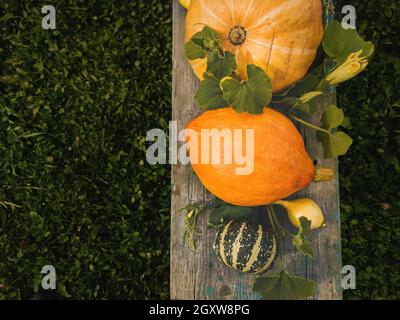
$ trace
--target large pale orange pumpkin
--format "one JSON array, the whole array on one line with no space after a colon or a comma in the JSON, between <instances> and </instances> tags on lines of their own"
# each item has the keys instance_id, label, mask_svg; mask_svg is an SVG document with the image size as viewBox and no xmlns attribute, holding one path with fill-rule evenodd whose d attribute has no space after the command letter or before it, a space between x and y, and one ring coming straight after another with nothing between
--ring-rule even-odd
<instances>
[{"instance_id":1,"label":"large pale orange pumpkin","mask_svg":"<svg viewBox=\"0 0 400 320\"><path fill-rule=\"evenodd\" d=\"M223 48L236 54L238 65L238 72L242 79L246 79L246 64L255 64L265 70L272 81L274 92L281 91L305 76L314 59L323 35L322 18L322 9L321 0L192 0L189 7L186 18L186 31L185 38L186 42L206 25L221 33ZM197 76L202 80L206 67L206 59L197 59L190 62Z\"/></svg>"},{"instance_id":2,"label":"large pale orange pumpkin","mask_svg":"<svg viewBox=\"0 0 400 320\"><path fill-rule=\"evenodd\" d=\"M263 113L258 115L253 115L246 113L237 113L231 108L223 108L204 113L189 123L186 128L192 130L192 136L185 130L193 169L204 186L213 194L224 201L235 205L254 206L269 204L286 197L303 188L312 182L316 173L313 162L307 153L301 136L297 129L289 119L281 113L269 108L264 108ZM242 140L232 138L234 146L228 150L234 154L234 148L238 147L242 148L242 155L246 157L246 129L254 129L254 165L251 174L237 175L237 168L243 166L238 164L233 158L232 164L224 164L224 155L223 140L221 137L220 159L220 164L205 163L201 161L201 155L207 136L201 133L203 129L216 129L220 132L225 129L229 130L234 138L233 129L242 129ZM198 140L197 151L190 140L194 140L193 134L195 132ZM212 145L210 137L209 150L211 160L213 151L218 150ZM328 172L328 176L322 177L321 180L329 178L332 173Z\"/></svg>"}]
</instances>

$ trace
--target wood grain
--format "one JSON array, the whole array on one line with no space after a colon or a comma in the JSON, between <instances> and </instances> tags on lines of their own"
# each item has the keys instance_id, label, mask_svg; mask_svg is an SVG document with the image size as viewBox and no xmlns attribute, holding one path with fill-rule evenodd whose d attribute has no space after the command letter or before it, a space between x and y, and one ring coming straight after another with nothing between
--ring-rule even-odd
<instances>
[{"instance_id":1,"label":"wood grain","mask_svg":"<svg viewBox=\"0 0 400 320\"><path fill-rule=\"evenodd\" d=\"M207 220L208 212L202 215L199 224L203 234L197 244L197 248L195 252L190 251L182 242L184 226L184 216L178 211L189 203L206 202L213 198L202 186L189 165L172 165L171 220L170 292L171 299L259 299L260 296L252 291L254 276L244 274L227 269L219 263L212 249L215 234L214 230L207 227ZM294 251L289 239L285 240L283 254L286 267L289 272L312 279L318 283L313 299L341 299L342 295L341 286L341 257L339 200L338 179L337 175L331 182L312 184L304 190L295 194L292 198L306 197L314 199L322 208L326 216L327 227L312 233L312 242L315 249L315 259L307 258ZM184 55L184 22L186 10L180 6L178 1L174 0L173 7L173 101L172 120L178 121L178 131L185 127L186 123L202 112L194 104L193 97L199 83ZM337 167L337 160L323 160L322 150L316 140L314 131L298 127L301 131L308 151L311 157L317 161L319 165ZM320 99L321 107L334 103L336 98L335 92L331 90ZM254 210L262 223L266 223L264 208L255 208ZM283 225L291 227L284 212L278 210L278 215ZM319 114L311 120L318 122Z\"/></svg>"}]
</instances>

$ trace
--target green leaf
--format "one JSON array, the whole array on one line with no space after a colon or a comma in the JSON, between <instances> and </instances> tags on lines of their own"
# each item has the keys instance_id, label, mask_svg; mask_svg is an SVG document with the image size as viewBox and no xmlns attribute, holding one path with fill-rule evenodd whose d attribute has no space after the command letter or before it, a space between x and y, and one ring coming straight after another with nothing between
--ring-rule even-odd
<instances>
[{"instance_id":1,"label":"green leaf","mask_svg":"<svg viewBox=\"0 0 400 320\"><path fill-rule=\"evenodd\" d=\"M314 257L314 250L312 244L309 240L303 240L303 242L299 249L305 256L308 256L312 258Z\"/></svg>"},{"instance_id":2,"label":"green leaf","mask_svg":"<svg viewBox=\"0 0 400 320\"><path fill-rule=\"evenodd\" d=\"M190 41L185 44L185 55L188 59L192 60L200 58L201 59L206 57L206 55L207 51L203 49L200 45L196 44L194 41Z\"/></svg>"},{"instance_id":3,"label":"green leaf","mask_svg":"<svg viewBox=\"0 0 400 320\"><path fill-rule=\"evenodd\" d=\"M298 109L308 114L313 115L319 110L319 106L317 100L315 99L313 99L308 102L303 104L298 105L297 108Z\"/></svg>"},{"instance_id":4,"label":"green leaf","mask_svg":"<svg viewBox=\"0 0 400 320\"><path fill-rule=\"evenodd\" d=\"M321 117L322 127L330 132L317 132L317 139L322 145L324 150L324 154L325 158L329 158L336 157L340 155L343 155L347 152L353 141L346 133L340 131L333 133L330 130L335 129L342 125L349 127L349 120L345 120L343 110L331 104L324 112Z\"/></svg>"},{"instance_id":5,"label":"green leaf","mask_svg":"<svg viewBox=\"0 0 400 320\"><path fill-rule=\"evenodd\" d=\"M312 258L314 257L314 251L312 245L312 244L309 240L305 239L303 239L301 235L297 234L292 240L292 244L295 248L296 249L302 253L303 255L308 256Z\"/></svg>"},{"instance_id":6,"label":"green leaf","mask_svg":"<svg viewBox=\"0 0 400 320\"><path fill-rule=\"evenodd\" d=\"M299 228L302 235L306 238L310 236L311 232L311 220L307 219L307 218L303 216L299 218L300 226L300 228Z\"/></svg>"},{"instance_id":7,"label":"green leaf","mask_svg":"<svg viewBox=\"0 0 400 320\"><path fill-rule=\"evenodd\" d=\"M272 82L264 71L259 67L253 64L249 64L247 67L247 74L248 80L244 81L239 81L230 77L223 78L220 83L223 93L224 99L238 112L247 112L253 114L258 114L262 113L264 107L265 107L270 103L272 96Z\"/></svg>"},{"instance_id":8,"label":"green leaf","mask_svg":"<svg viewBox=\"0 0 400 320\"><path fill-rule=\"evenodd\" d=\"M291 88L287 94L288 96L292 96L299 97L310 91L314 91L320 82L322 77L314 74L308 74L304 79L297 83Z\"/></svg>"},{"instance_id":9,"label":"green leaf","mask_svg":"<svg viewBox=\"0 0 400 320\"><path fill-rule=\"evenodd\" d=\"M324 50L326 54L337 62L337 65L340 65L347 57L351 53L363 50L361 56L370 57L374 51L374 45L370 42L365 40L358 34L357 30L353 29L344 29L339 21L334 21L330 24L329 24L325 30L323 39L322 43Z\"/></svg>"},{"instance_id":10,"label":"green leaf","mask_svg":"<svg viewBox=\"0 0 400 320\"><path fill-rule=\"evenodd\" d=\"M343 127L347 129L352 129L352 125L351 121L349 117L345 117L341 125Z\"/></svg>"},{"instance_id":11,"label":"green leaf","mask_svg":"<svg viewBox=\"0 0 400 320\"><path fill-rule=\"evenodd\" d=\"M274 99L275 101L283 103L282 101L286 98L298 98L308 92L315 91L321 81L323 77L323 72L321 67L316 67L305 77L300 81L294 84L283 92L274 95Z\"/></svg>"},{"instance_id":12,"label":"green leaf","mask_svg":"<svg viewBox=\"0 0 400 320\"><path fill-rule=\"evenodd\" d=\"M317 137L318 141L322 144L324 151L324 158L330 158L335 157L346 154L353 141L347 134L341 131L339 131L333 134L330 134L322 132L317 132Z\"/></svg>"},{"instance_id":13,"label":"green leaf","mask_svg":"<svg viewBox=\"0 0 400 320\"><path fill-rule=\"evenodd\" d=\"M237 66L236 56L232 52L224 51L221 55L221 51L215 48L208 57L207 66L207 73L212 74L217 80L221 80L224 76L231 76L232 72L236 70Z\"/></svg>"},{"instance_id":14,"label":"green leaf","mask_svg":"<svg viewBox=\"0 0 400 320\"><path fill-rule=\"evenodd\" d=\"M188 59L193 60L199 58L205 58L209 53L215 49L220 49L220 36L218 32L207 26L205 26L201 31L192 36L192 37L185 45L185 55Z\"/></svg>"},{"instance_id":15,"label":"green leaf","mask_svg":"<svg viewBox=\"0 0 400 320\"><path fill-rule=\"evenodd\" d=\"M250 207L245 207L229 205L230 204L224 204L212 210L209 217L209 224L214 227L220 226L221 225L225 222L232 219L236 219L246 217L248 217L251 213L252 212Z\"/></svg>"},{"instance_id":16,"label":"green leaf","mask_svg":"<svg viewBox=\"0 0 400 320\"><path fill-rule=\"evenodd\" d=\"M184 226L183 239L182 237L183 242L190 250L195 251L196 247L197 237L200 234L197 230L198 218L200 214L202 214L208 203L204 203L200 202L201 203L193 203L195 204L190 203L186 206L180 209L179 212L183 212L185 215L184 222L185 222Z\"/></svg>"},{"instance_id":17,"label":"green leaf","mask_svg":"<svg viewBox=\"0 0 400 320\"><path fill-rule=\"evenodd\" d=\"M194 99L198 106L205 111L224 107L228 106L228 102L223 98L223 94L219 84L219 81L214 78L206 73L204 75L204 79L201 83L194 97Z\"/></svg>"},{"instance_id":18,"label":"green leaf","mask_svg":"<svg viewBox=\"0 0 400 320\"><path fill-rule=\"evenodd\" d=\"M303 254L312 258L313 258L314 254L314 250L313 249L312 244L307 238L310 236L311 232L311 220L308 219L304 217L300 217L299 219L300 223L300 228L299 226L298 233L293 237L292 241L292 245Z\"/></svg>"},{"instance_id":19,"label":"green leaf","mask_svg":"<svg viewBox=\"0 0 400 320\"><path fill-rule=\"evenodd\" d=\"M312 296L315 286L315 282L298 276L291 275L284 271L277 274L272 274L257 278L254 283L253 290L261 294L262 298L266 300L302 300Z\"/></svg>"},{"instance_id":20,"label":"green leaf","mask_svg":"<svg viewBox=\"0 0 400 320\"><path fill-rule=\"evenodd\" d=\"M61 295L61 296L66 298L70 298L72 297L68 292L65 285L63 284L58 284L57 286L57 290Z\"/></svg>"},{"instance_id":21,"label":"green leaf","mask_svg":"<svg viewBox=\"0 0 400 320\"><path fill-rule=\"evenodd\" d=\"M343 122L344 120L344 115L343 110L333 105L329 105L322 115L321 119L323 128L328 130L339 127Z\"/></svg>"}]
</instances>

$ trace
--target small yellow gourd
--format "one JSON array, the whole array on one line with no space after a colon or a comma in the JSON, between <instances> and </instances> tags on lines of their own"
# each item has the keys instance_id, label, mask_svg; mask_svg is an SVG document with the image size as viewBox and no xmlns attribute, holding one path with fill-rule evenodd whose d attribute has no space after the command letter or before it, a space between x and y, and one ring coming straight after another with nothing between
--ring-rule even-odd
<instances>
[{"instance_id":1,"label":"small yellow gourd","mask_svg":"<svg viewBox=\"0 0 400 320\"><path fill-rule=\"evenodd\" d=\"M300 217L304 217L311 221L311 229L315 229L319 228L324 225L324 216L320 208L317 203L310 199L304 198L291 201L287 201L281 200L274 203L284 207L287 211L289 219L292 224L298 228L300 227Z\"/></svg>"}]
</instances>

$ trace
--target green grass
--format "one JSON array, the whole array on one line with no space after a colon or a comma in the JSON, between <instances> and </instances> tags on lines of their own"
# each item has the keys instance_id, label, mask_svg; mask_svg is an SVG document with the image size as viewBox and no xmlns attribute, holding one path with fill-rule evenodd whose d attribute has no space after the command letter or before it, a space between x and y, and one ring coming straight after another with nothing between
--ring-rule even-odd
<instances>
[{"instance_id":1,"label":"green grass","mask_svg":"<svg viewBox=\"0 0 400 320\"><path fill-rule=\"evenodd\" d=\"M342 1L346 4L353 4L357 10L357 25L360 33L367 39L371 39L376 46L376 55L366 71L353 80L338 88L338 103L352 120L353 128L349 131L355 141L349 153L340 159L340 190L341 194L343 263L355 266L357 273L357 289L344 292L346 298L381 299L400 299L400 271L399 267L400 261L400 130L399 122L400 118L400 61L399 56L400 40L397 34L399 19L400 4L389 0L365 1Z\"/></svg>"},{"instance_id":2,"label":"green grass","mask_svg":"<svg viewBox=\"0 0 400 320\"><path fill-rule=\"evenodd\" d=\"M41 269L46 263L54 265L57 271L58 291L50 297L85 299L103 298L112 299L167 298L169 277L169 232L170 168L166 166L151 167L145 163L146 131L157 127L166 130L171 108L171 1L150 0L102 1L65 0L52 2L57 8L57 31L42 31L40 9L46 2L3 0L0 24L0 285L0 299L41 298L49 297L40 291ZM353 1L357 9L359 31L377 45L377 53L366 72L338 89L338 103L352 119L353 128L349 132L355 140L351 151L340 160L343 262L355 266L357 271L357 290L345 292L345 298L399 298L400 272L398 266L400 262L400 127L400 102L398 90L400 86L400 41L397 35L400 5L390 0L364 1Z\"/></svg>"},{"instance_id":3,"label":"green grass","mask_svg":"<svg viewBox=\"0 0 400 320\"><path fill-rule=\"evenodd\" d=\"M57 5L57 31L46 31L41 28L41 6L49 3L7 0L2 2L0 63L0 200L4 204L0 206L0 282L9 288L0 290L0 298L33 298L37 292L41 279L40 269L46 264L54 265L57 272L57 297L82 299L105 298L164 298L168 297L169 265L169 226L170 170L168 166L151 167L145 163L146 131L155 127L165 128L170 115L171 79L171 1L148 0L144 1L96 1L62 0Z\"/></svg>"}]
</instances>

